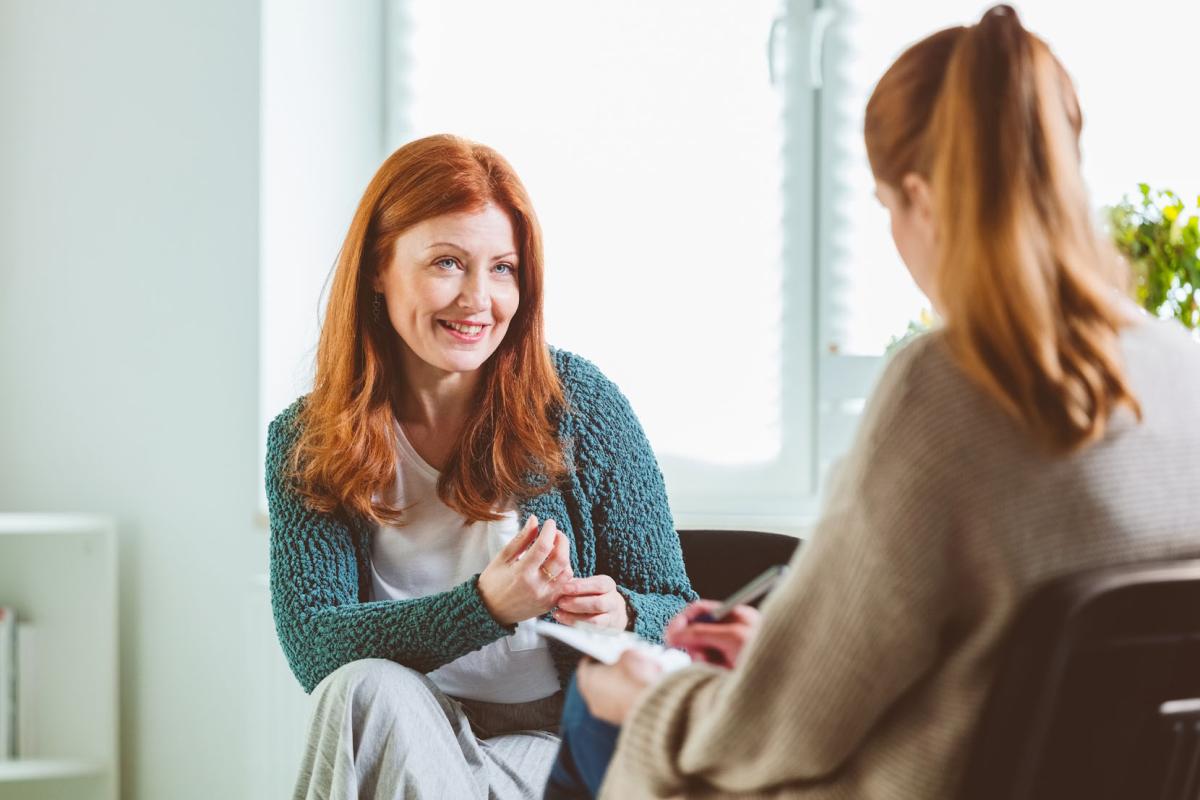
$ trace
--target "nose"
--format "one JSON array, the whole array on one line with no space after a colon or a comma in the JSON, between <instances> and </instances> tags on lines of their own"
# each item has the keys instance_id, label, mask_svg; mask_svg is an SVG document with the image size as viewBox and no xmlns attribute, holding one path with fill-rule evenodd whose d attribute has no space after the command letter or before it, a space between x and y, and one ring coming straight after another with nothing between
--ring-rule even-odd
<instances>
[{"instance_id":1,"label":"nose","mask_svg":"<svg viewBox=\"0 0 1200 800\"><path fill-rule=\"evenodd\" d=\"M487 277L486 271L480 270L470 270L464 277L457 300L459 307L467 311L474 312L486 310L489 301Z\"/></svg>"}]
</instances>

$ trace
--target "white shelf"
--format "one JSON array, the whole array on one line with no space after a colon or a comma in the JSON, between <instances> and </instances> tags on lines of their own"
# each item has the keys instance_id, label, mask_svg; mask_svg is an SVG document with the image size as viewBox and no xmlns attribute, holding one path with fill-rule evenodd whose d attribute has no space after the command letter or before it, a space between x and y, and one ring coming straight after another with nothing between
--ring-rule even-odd
<instances>
[{"instance_id":1,"label":"white shelf","mask_svg":"<svg viewBox=\"0 0 1200 800\"><path fill-rule=\"evenodd\" d=\"M72 513L39 514L35 513L0 513L0 536L12 535L17 536L31 535L76 534L93 534L99 531L111 531L113 527L111 518L94 514Z\"/></svg>"},{"instance_id":2,"label":"white shelf","mask_svg":"<svg viewBox=\"0 0 1200 800\"><path fill-rule=\"evenodd\" d=\"M0 604L14 608L18 625L18 660L24 663L18 678L18 759L0 761L0 797L4 800L44 800L69 796L74 800L116 800L119 775L117 574L115 525L111 518L92 514L0 513Z\"/></svg>"},{"instance_id":3,"label":"white shelf","mask_svg":"<svg viewBox=\"0 0 1200 800\"><path fill-rule=\"evenodd\" d=\"M60 759L19 759L8 761L0 761L0 784L19 781L51 780L56 779L101 776L107 771L104 765L92 762Z\"/></svg>"}]
</instances>

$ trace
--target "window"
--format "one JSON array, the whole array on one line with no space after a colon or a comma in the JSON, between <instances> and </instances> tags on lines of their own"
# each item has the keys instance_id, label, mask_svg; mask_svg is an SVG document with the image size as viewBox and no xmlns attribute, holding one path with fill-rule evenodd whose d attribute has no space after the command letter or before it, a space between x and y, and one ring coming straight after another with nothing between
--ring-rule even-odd
<instances>
[{"instance_id":1,"label":"window","mask_svg":"<svg viewBox=\"0 0 1200 800\"><path fill-rule=\"evenodd\" d=\"M854 355L876 355L928 304L908 279L889 241L886 214L872 198L873 187L861 134L865 104L878 77L905 47L936 29L975 21L993 3L976 0L923 0L919 3L883 4L867 0L838 0L830 5L832 22L825 44L825 84L822 96L822 164L823 252L830 288L823 316L822 344L826 352ZM1086 119L1082 141L1084 173L1096 205L1112 205L1142 181L1178 187L1186 195L1200 190L1200 159L1180 155L1200 119L1194 103L1182 101L1183 69L1172 67L1172 54L1189 54L1200 18L1200 6L1163 0L1138 3L1136 14L1130 5L1114 4L1085 6L1067 0L1041 0L1018 5L1024 24L1045 39L1072 74Z\"/></svg>"},{"instance_id":2,"label":"window","mask_svg":"<svg viewBox=\"0 0 1200 800\"><path fill-rule=\"evenodd\" d=\"M319 297L357 198L385 154L413 137L451 131L492 145L510 160L530 190L546 236L548 339L596 362L628 394L658 453L679 524L798 530L810 518L820 477L848 444L888 343L928 306L893 253L885 211L876 203L861 136L863 107L878 76L907 45L938 28L975 21L988 4L972 0L932 0L898 5L859 0L491 0L384 0L347 4L270 0L263 5L263 424L307 386L318 321ZM1200 106L1186 101L1183 60L1200 21L1200 5L1151 0L1126 8L1043 0L1020 5L1024 22L1048 41L1074 76L1085 114L1084 171L1097 205L1115 203L1142 180L1193 197L1200 191L1200 160L1188 157L1192 132L1200 128Z\"/></svg>"},{"instance_id":3,"label":"window","mask_svg":"<svg viewBox=\"0 0 1200 800\"><path fill-rule=\"evenodd\" d=\"M819 166L820 335L820 463L825 466L846 448L863 398L881 367L884 348L929 304L908 278L890 240L886 212L876 203L862 136L863 110L876 81L903 48L938 29L975 22L992 3L975 0L926 0L896 5L865 0L834 0L823 11L829 25L818 56L821 76ZM1074 78L1085 118L1082 140L1083 170L1096 207L1115 204L1142 181L1174 188L1186 198L1200 192L1200 160L1189 156L1191 133L1200 127L1200 106L1184 99L1182 57L1193 49L1194 32L1200 24L1200 5L1160 0L1129 4L1080 4L1067 0L1042 0L1016 4L1026 26L1047 41Z\"/></svg>"},{"instance_id":4,"label":"window","mask_svg":"<svg viewBox=\"0 0 1200 800\"><path fill-rule=\"evenodd\" d=\"M544 229L547 267L547 331L550 342L594 360L628 395L659 455L680 524L712 524L755 508L755 516L796 518L812 495L810 382L803 378L812 329L807 225L785 240L785 218L797 210L788 204L782 38L767 42L783 12L777 0L695 0L478 3L467 0L397 0L392 5L388 148L431 133L452 132L492 145L510 160L532 195ZM811 150L803 146L796 168L811 170ZM809 102L799 126L812 126Z\"/></svg>"}]
</instances>

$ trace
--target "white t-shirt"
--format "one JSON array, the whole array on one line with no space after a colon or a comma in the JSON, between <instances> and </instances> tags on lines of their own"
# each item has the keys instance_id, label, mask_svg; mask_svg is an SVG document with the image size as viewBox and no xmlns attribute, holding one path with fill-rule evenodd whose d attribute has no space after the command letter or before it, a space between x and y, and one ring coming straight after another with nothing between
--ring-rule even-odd
<instances>
[{"instance_id":1,"label":"white t-shirt","mask_svg":"<svg viewBox=\"0 0 1200 800\"><path fill-rule=\"evenodd\" d=\"M481 572L496 553L519 532L515 510L506 510L501 521L467 523L464 517L446 506L436 494L439 473L417 454L397 423L397 479L392 500L404 509L404 527L380 526L372 533L371 548L373 592L374 600L407 599L443 592ZM459 658L427 674L442 691L455 697L501 703L526 702L550 696L561 688L545 639L533 630L532 619L519 623L515 633Z\"/></svg>"}]
</instances>

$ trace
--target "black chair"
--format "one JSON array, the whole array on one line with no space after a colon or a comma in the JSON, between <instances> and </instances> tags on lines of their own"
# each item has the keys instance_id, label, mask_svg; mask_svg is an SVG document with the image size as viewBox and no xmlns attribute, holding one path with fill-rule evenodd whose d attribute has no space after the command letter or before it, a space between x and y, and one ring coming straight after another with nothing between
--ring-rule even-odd
<instances>
[{"instance_id":1,"label":"black chair","mask_svg":"<svg viewBox=\"0 0 1200 800\"><path fill-rule=\"evenodd\" d=\"M800 541L794 537L782 534L752 531L706 530L680 530L679 534L685 566L692 586L703 599L723 600L769 567L789 562Z\"/></svg>"},{"instance_id":2,"label":"black chair","mask_svg":"<svg viewBox=\"0 0 1200 800\"><path fill-rule=\"evenodd\" d=\"M1014 623L970 754L961 799L968 800L1196 800L1200 795L1200 560L1128 566L1059 580L1035 594L1024 606Z\"/></svg>"}]
</instances>

